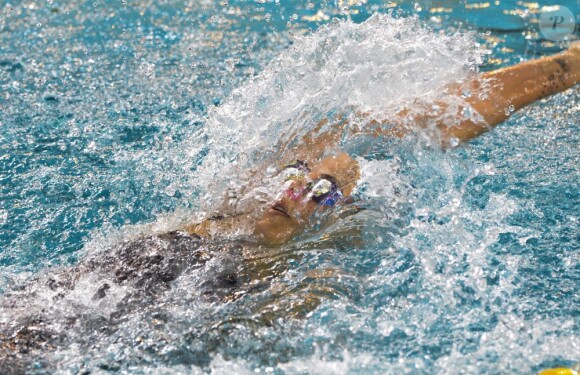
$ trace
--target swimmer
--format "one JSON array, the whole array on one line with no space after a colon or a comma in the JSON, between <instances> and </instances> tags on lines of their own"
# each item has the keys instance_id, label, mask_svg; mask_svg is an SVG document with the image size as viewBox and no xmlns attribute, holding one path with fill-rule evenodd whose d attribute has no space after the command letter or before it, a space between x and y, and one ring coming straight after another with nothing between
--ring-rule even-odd
<instances>
[{"instance_id":1,"label":"swimmer","mask_svg":"<svg viewBox=\"0 0 580 375\"><path fill-rule=\"evenodd\" d=\"M316 225L316 218L325 216L338 207L352 206L352 196L361 173L358 162L344 151L328 155L328 150L337 150L343 130L380 137L401 137L418 132L428 135L432 142L445 148L470 140L506 119L512 112L534 101L574 86L580 80L580 44L576 43L566 52L483 74L464 85L449 85L448 90L458 97L464 89L472 93L465 101L481 115L480 120L459 117L450 127L443 120L450 105L444 102L434 103L441 109L439 114L412 115L406 109L394 115L396 126L385 126L386 122L369 120L365 129L358 129L354 119L339 118L330 131L321 131L330 120L323 121L310 133L303 137L300 145L292 149L293 155L282 155L280 169L274 178L281 186L278 198L262 207L255 207L259 214L228 215L227 208L181 230L120 243L106 251L84 259L75 266L56 269L3 296L1 304L4 316L9 318L0 323L0 373L17 374L44 362L46 353L78 344L70 336L71 332L77 335L94 338L96 334L109 336L121 328L132 315L140 319L139 311L149 311L161 325L167 323L165 313L153 314L165 304L163 298L181 275L193 276L197 283L191 293L216 301L225 301L270 287L268 281L282 271L264 266L264 259L243 260L243 243L227 243L227 234L236 235L241 227L250 227L249 233L258 245L275 247L284 244ZM306 291L306 295L299 301L291 300L288 306L280 306L279 300L260 306L257 314L264 323L275 321L279 315L301 317L317 307L320 297ZM86 294L82 304L68 298L73 292ZM220 267L211 266L212 257L220 257ZM263 182L265 173L256 175L253 182ZM359 117L368 121L370 114L359 113ZM317 270L324 276L329 270Z\"/></svg>"},{"instance_id":2,"label":"swimmer","mask_svg":"<svg viewBox=\"0 0 580 375\"><path fill-rule=\"evenodd\" d=\"M369 135L401 138L412 133L422 132L444 148L468 141L507 119L512 113L537 100L570 88L580 81L580 42L576 42L565 52L493 71L479 75L466 84L450 84L447 89L452 95L460 96L467 91L471 94L464 100L480 115L478 119L455 116L455 122L449 125L448 120L451 111L449 103L441 101L435 103L438 109L437 113L431 113L426 108L423 115L411 114L410 110L402 110L388 121L369 120L365 129L358 128L353 122L340 118L330 131L319 132L330 120L324 120L311 132L303 137L301 144L293 149L294 156L285 157L279 172L283 185L277 199L265 206L257 219L250 215L227 215L220 213L200 222L186 227L185 231L205 237L211 237L213 233L232 233L250 221L254 237L261 245L276 246L286 243L306 229L314 225L314 213L323 214L335 206L347 204L360 176L360 169L357 161L347 154L339 152L330 156L323 156L326 150L337 150L344 129L351 124L348 131ZM358 113L358 117L367 119L371 115ZM454 109L454 113L463 113L462 108ZM395 126L384 126L395 122Z\"/></svg>"}]
</instances>

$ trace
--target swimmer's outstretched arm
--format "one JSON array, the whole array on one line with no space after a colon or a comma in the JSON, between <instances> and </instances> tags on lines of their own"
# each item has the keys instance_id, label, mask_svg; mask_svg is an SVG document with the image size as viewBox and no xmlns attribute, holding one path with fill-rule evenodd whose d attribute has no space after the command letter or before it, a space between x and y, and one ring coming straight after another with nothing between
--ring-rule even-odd
<instances>
[{"instance_id":1,"label":"swimmer's outstretched arm","mask_svg":"<svg viewBox=\"0 0 580 375\"><path fill-rule=\"evenodd\" d=\"M450 87L458 96L466 89L471 90L471 96L465 100L482 116L484 121L476 122L469 119L462 119L456 124L436 123L441 133L441 140L443 145L448 145L454 137L461 142L467 141L485 132L505 120L515 111L537 100L562 91L574 86L580 82L580 41L573 44L569 50L559 54L522 63L483 74L466 85ZM428 115L419 120L428 121ZM480 98L480 93L485 95ZM489 87L483 87L487 83Z\"/></svg>"},{"instance_id":2,"label":"swimmer's outstretched arm","mask_svg":"<svg viewBox=\"0 0 580 375\"><path fill-rule=\"evenodd\" d=\"M462 92L469 91L471 95L466 100L481 116L479 120L462 116L463 108L455 108L456 112L450 120L449 103L442 101L434 103L440 108L436 114L431 113L431 108L417 111L408 109L395 114L393 118L385 121L369 120L372 115L359 113L358 117L366 119L365 128L360 128L343 116L333 120L334 124L331 129L323 132L320 130L331 120L327 119L320 122L315 129L302 138L302 144L294 149L294 157L306 160L315 159L321 156L325 150L336 147L345 131L376 136L401 137L421 129L432 131L434 126L439 130L432 135L445 147L457 142L465 142L489 130L506 119L515 111L539 99L565 90L580 82L580 42L575 42L566 52L522 63L477 76L468 83L448 85L448 90L452 95L461 96Z\"/></svg>"}]
</instances>

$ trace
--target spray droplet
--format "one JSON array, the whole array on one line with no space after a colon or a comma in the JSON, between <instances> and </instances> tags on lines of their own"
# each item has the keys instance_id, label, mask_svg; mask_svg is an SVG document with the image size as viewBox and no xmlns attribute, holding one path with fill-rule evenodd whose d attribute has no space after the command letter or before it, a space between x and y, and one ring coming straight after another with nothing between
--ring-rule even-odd
<instances>
[{"instance_id":1,"label":"spray droplet","mask_svg":"<svg viewBox=\"0 0 580 375\"><path fill-rule=\"evenodd\" d=\"M458 138L456 137L451 137L449 141L449 145L453 148L458 147L460 143Z\"/></svg>"},{"instance_id":2,"label":"spray droplet","mask_svg":"<svg viewBox=\"0 0 580 375\"><path fill-rule=\"evenodd\" d=\"M237 61L231 58L230 58L225 60L225 64L228 71L233 71L235 68L236 62Z\"/></svg>"},{"instance_id":3,"label":"spray droplet","mask_svg":"<svg viewBox=\"0 0 580 375\"><path fill-rule=\"evenodd\" d=\"M471 108L469 107L465 107L462 112L462 115L466 118L470 118L470 120L473 116L473 112Z\"/></svg>"},{"instance_id":4,"label":"spray droplet","mask_svg":"<svg viewBox=\"0 0 580 375\"><path fill-rule=\"evenodd\" d=\"M509 115L508 116L514 112L515 110L515 106L513 105L511 105L504 109L504 111L505 115Z\"/></svg>"}]
</instances>

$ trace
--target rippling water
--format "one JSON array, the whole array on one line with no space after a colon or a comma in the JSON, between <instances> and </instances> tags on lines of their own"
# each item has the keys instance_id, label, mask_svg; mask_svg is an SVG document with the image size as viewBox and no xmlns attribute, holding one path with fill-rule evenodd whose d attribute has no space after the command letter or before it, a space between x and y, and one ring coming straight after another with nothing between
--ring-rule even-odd
<instances>
[{"instance_id":1,"label":"rippling water","mask_svg":"<svg viewBox=\"0 0 580 375\"><path fill-rule=\"evenodd\" d=\"M154 285L169 285L147 300L144 284L113 284L112 251L122 240L167 231L214 207L222 189L242 183L228 178L276 154L276 145L295 132L306 132L320 119L352 107L387 115L403 107L418 94L427 103L447 81L464 79L476 65L486 70L560 50L560 46L540 40L532 20L539 10L531 2L474 7L472 3L443 1L390 3L374 1L325 3L243 2L88 2L77 5L50 2L3 3L0 24L0 255L2 299L0 322L23 335L51 331L45 348L37 351L32 372L215 373L529 373L548 366L573 364L580 359L578 314L580 270L578 246L578 87L527 108L487 135L462 148L444 153L415 142L345 140L344 148L366 160L359 204L367 208L318 233L310 233L282 248L261 253L246 243L209 245L195 261L188 256L181 261L188 267ZM73 264L97 265L80 273L72 290L50 283ZM233 273L236 283L215 296L203 292L217 279L227 283ZM123 310L119 302L131 295L139 297ZM95 298L106 283L105 298Z\"/></svg>"}]
</instances>

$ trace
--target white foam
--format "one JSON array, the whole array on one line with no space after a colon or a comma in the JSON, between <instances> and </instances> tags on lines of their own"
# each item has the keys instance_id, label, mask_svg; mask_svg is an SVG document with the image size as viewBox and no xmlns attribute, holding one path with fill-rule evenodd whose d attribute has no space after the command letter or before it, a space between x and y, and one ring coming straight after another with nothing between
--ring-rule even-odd
<instances>
[{"instance_id":1,"label":"white foam","mask_svg":"<svg viewBox=\"0 0 580 375\"><path fill-rule=\"evenodd\" d=\"M463 80L471 74L480 58L471 37L464 34L446 35L429 31L415 18L397 18L376 14L360 25L346 20L334 22L305 37L298 37L292 46L266 66L259 76L234 91L222 105L210 112L206 132L212 149L194 178L212 193L204 197L210 200L209 207L215 206L222 196L216 192L241 183L230 177L238 175L235 171L245 172L276 154L281 146L314 128L321 119L352 110L374 113L375 118L385 119L403 108L413 108L417 102L429 102L441 95L442 88L450 82ZM195 147L196 139L191 139L185 147ZM344 139L344 148L348 147L352 139Z\"/></svg>"}]
</instances>

